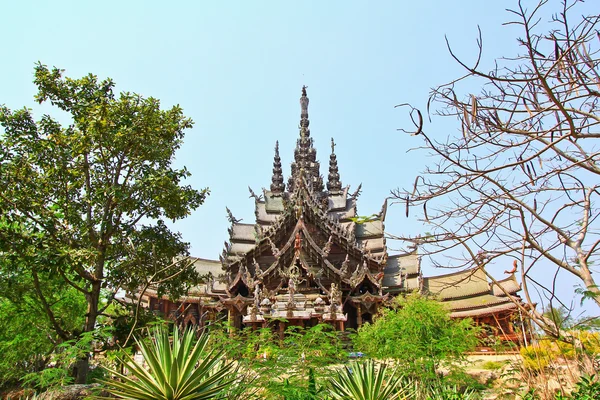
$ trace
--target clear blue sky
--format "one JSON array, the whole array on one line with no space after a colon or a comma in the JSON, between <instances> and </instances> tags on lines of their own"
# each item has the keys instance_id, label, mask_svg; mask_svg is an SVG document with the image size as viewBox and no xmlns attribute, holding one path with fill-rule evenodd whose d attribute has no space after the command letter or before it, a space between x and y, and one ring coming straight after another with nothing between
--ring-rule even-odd
<instances>
[{"instance_id":1,"label":"clear blue sky","mask_svg":"<svg viewBox=\"0 0 600 400\"><path fill-rule=\"evenodd\" d=\"M212 192L205 204L185 220L174 225L191 244L194 256L216 259L228 237L225 205L246 222L253 222L253 200L248 198L248 184L257 192L270 184L274 143L279 139L282 159L287 175L298 133L300 86L308 85L311 130L324 176L327 171L330 137L335 138L342 183L354 187L363 182L363 194L359 200L359 213L365 215L378 212L385 197L396 187L411 187L415 176L429 161L423 153L406 151L420 144L420 140L395 130L407 126L406 112L393 107L405 101L424 108L430 87L458 77L462 72L449 56L443 39L446 34L459 55L468 60L475 59L477 24L483 28L485 66L498 56L516 54L516 26L501 26L509 17L504 7L514 6L516 1L366 1L99 1L6 1L2 4L0 83L0 102L11 108L34 107L32 76L35 61L65 69L68 76L78 77L89 72L116 80L118 90L135 92L160 99L165 107L179 103L196 124L189 132L176 161L193 172L189 183L198 188L208 186ZM402 206L389 209L386 227L390 233L419 233L425 229L413 216L405 218ZM439 120L431 127L440 135L460 127L453 120ZM506 266L498 266L496 272L501 275ZM587 10L595 8L588 1ZM391 249L399 246L389 241Z\"/></svg>"}]
</instances>

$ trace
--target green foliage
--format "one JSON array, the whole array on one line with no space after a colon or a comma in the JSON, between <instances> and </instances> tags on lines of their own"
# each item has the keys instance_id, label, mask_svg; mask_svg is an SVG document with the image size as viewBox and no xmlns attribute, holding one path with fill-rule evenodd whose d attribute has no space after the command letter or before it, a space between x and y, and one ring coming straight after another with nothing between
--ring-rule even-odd
<instances>
[{"instance_id":1,"label":"green foliage","mask_svg":"<svg viewBox=\"0 0 600 400\"><path fill-rule=\"evenodd\" d=\"M320 396L321 390L327 378L335 373L330 366L346 359L346 353L336 332L327 324L321 324L308 328L292 326L287 329L283 341L271 326L254 331L250 329L236 330L224 324L216 324L211 331L210 347L224 351L228 359L235 360L242 370L249 371L254 378L249 384L261 391L261 398L273 399L290 398L312 398L303 396Z\"/></svg>"},{"instance_id":2,"label":"green foliage","mask_svg":"<svg viewBox=\"0 0 600 400\"><path fill-rule=\"evenodd\" d=\"M556 307L549 305L544 309L543 315L550 321L559 329L569 329L573 326L574 322L569 310L562 306Z\"/></svg>"},{"instance_id":3,"label":"green foliage","mask_svg":"<svg viewBox=\"0 0 600 400\"><path fill-rule=\"evenodd\" d=\"M426 380L437 380L436 369L442 362L452 362L461 359L464 353L474 347L477 343L477 331L470 319L456 320L451 319L448 312L440 302L413 293L405 298L397 297L394 309L385 309L375 318L373 323L362 326L358 331L355 341L355 348L375 358L393 358L407 374Z\"/></svg>"},{"instance_id":4,"label":"green foliage","mask_svg":"<svg viewBox=\"0 0 600 400\"><path fill-rule=\"evenodd\" d=\"M182 183L190 174L185 168L172 168L175 152L181 146L185 130L191 128L192 122L178 106L163 111L158 100L126 92L115 95L113 80L100 81L92 74L79 79L64 77L62 70L38 64L35 69L36 102L49 102L70 118L69 125L64 126L47 114L36 122L29 109L12 110L0 105L0 274L0 281L7 279L21 283L25 294L38 303L46 321L43 334L58 337L56 344L78 339L81 333L94 331L98 317L111 303L118 290L136 291L151 281L155 283L160 295L167 292L177 298L199 278L190 262L173 265L172 259L187 254L188 244L183 242L179 234L169 230L161 219L177 220L185 217L202 203L208 193L206 189L198 191ZM72 314L58 309L55 299L68 289L78 292L87 304L83 311L71 307ZM87 369L87 358L77 368L79 381L83 383Z\"/></svg>"},{"instance_id":5,"label":"green foliage","mask_svg":"<svg viewBox=\"0 0 600 400\"><path fill-rule=\"evenodd\" d=\"M583 304L586 300L590 300L590 299L597 302L599 300L597 300L599 296L598 291L598 285L593 284L586 287L582 287L581 285L575 288L575 289L574 293L581 296L580 305L583 306Z\"/></svg>"},{"instance_id":6,"label":"green foliage","mask_svg":"<svg viewBox=\"0 0 600 400\"><path fill-rule=\"evenodd\" d=\"M232 385L236 378L236 372L232 364L223 362L223 352L207 351L208 336L203 335L197 341L193 332L187 329L182 336L175 326L171 343L167 329L156 328L149 341L135 340L150 370L147 370L130 356L126 356L121 362L131 374L127 376L113 370L109 371L118 379L103 382L107 387L108 392L120 399L159 400L171 400L186 399L186 400L219 398Z\"/></svg>"},{"instance_id":7,"label":"green foliage","mask_svg":"<svg viewBox=\"0 0 600 400\"><path fill-rule=\"evenodd\" d=\"M456 385L445 385L434 385L429 388L428 392L428 400L474 400L480 398L479 394L476 390L468 388L462 388Z\"/></svg>"},{"instance_id":8,"label":"green foliage","mask_svg":"<svg viewBox=\"0 0 600 400\"><path fill-rule=\"evenodd\" d=\"M300 385L291 383L289 379L285 379L283 384L280 388L279 392L284 400L317 400L322 398L325 394L325 389L322 387L317 388L315 373L313 368L309 368L308 377L308 386Z\"/></svg>"},{"instance_id":9,"label":"green foliage","mask_svg":"<svg viewBox=\"0 0 600 400\"><path fill-rule=\"evenodd\" d=\"M504 364L500 362L494 361L487 361L482 364L482 368L488 370L495 371L493 370L498 370L502 368Z\"/></svg>"},{"instance_id":10,"label":"green foliage","mask_svg":"<svg viewBox=\"0 0 600 400\"><path fill-rule=\"evenodd\" d=\"M380 217L376 214L372 214L369 216L361 216L351 217L350 220L355 223L361 225L378 219Z\"/></svg>"},{"instance_id":11,"label":"green foliage","mask_svg":"<svg viewBox=\"0 0 600 400\"><path fill-rule=\"evenodd\" d=\"M349 366L338 372L336 376L330 381L330 387L329 392L332 398L338 400L383 400L410 399L413 394L412 390L413 386L411 382L406 380L399 372L399 368L389 371L386 363L378 364L372 360L367 360L360 362L353 362Z\"/></svg>"},{"instance_id":12,"label":"green foliage","mask_svg":"<svg viewBox=\"0 0 600 400\"><path fill-rule=\"evenodd\" d=\"M592 375L590 376L583 376L580 380L576 385L575 391L571 393L571 398L575 400L596 400L600 399L600 381L597 375Z\"/></svg>"},{"instance_id":13,"label":"green foliage","mask_svg":"<svg viewBox=\"0 0 600 400\"><path fill-rule=\"evenodd\" d=\"M520 353L523 359L524 368L534 371L540 371L548 367L553 362L560 358L570 360L574 360L581 356L596 358L600 353L600 333L596 332L580 331L570 331L571 339L580 342L582 348L578 348L571 343L565 341L548 338L542 339L535 344L520 348Z\"/></svg>"},{"instance_id":14,"label":"green foliage","mask_svg":"<svg viewBox=\"0 0 600 400\"><path fill-rule=\"evenodd\" d=\"M82 333L79 338L60 343L53 349L52 354L48 356L50 361L45 368L25 374L22 378L21 383L26 387L32 387L38 390L43 391L53 388L68 385L74 383L74 377L72 373L72 367L75 362L90 353L101 342L111 335L112 329L108 328L100 328L94 331ZM93 376L101 376L99 369L95 369ZM91 383L91 379L89 381L85 383Z\"/></svg>"},{"instance_id":15,"label":"green foliage","mask_svg":"<svg viewBox=\"0 0 600 400\"><path fill-rule=\"evenodd\" d=\"M24 376L41 372L52 362L55 368L47 373L56 376L67 373L57 371L57 366L52 353L62 351L60 345L61 339L52 328L47 316L34 291L32 279L17 262L12 264L0 266L0 355L0 387L14 386L20 384ZM53 312L60 316L61 323L66 329L73 330L80 329L84 322L85 302L83 295L72 288L63 288L60 280L48 274L39 274L40 288L45 295ZM48 379L48 383L61 380ZM4 262L0 254L0 263Z\"/></svg>"}]
</instances>

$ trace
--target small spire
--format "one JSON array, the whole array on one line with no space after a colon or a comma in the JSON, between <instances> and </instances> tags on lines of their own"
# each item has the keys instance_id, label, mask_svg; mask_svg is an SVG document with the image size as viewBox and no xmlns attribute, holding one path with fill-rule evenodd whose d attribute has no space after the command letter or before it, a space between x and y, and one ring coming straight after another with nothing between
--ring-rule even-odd
<instances>
[{"instance_id":1,"label":"small spire","mask_svg":"<svg viewBox=\"0 0 600 400\"><path fill-rule=\"evenodd\" d=\"M336 194L341 192L342 185L340 180L340 176L338 171L337 158L334 151L335 145L333 137L331 140L331 152L329 164L329 172L328 179L327 188L330 194Z\"/></svg>"},{"instance_id":2,"label":"small spire","mask_svg":"<svg viewBox=\"0 0 600 400\"><path fill-rule=\"evenodd\" d=\"M283 176L282 167L281 161L279 153L279 145L277 140L275 148L275 154L273 164L273 169L272 182L270 188L273 195L280 195L284 193L285 187Z\"/></svg>"}]
</instances>

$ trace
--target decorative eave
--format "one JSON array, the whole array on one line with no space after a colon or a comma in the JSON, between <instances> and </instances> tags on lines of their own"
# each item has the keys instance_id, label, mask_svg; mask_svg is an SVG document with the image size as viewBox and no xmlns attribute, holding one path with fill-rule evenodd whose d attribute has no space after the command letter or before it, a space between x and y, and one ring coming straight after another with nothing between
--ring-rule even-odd
<instances>
[{"instance_id":1,"label":"decorative eave","mask_svg":"<svg viewBox=\"0 0 600 400\"><path fill-rule=\"evenodd\" d=\"M225 297L220 298L221 303L227 306L232 306L236 308L239 312L243 312L244 308L253 303L254 299L252 298L242 296L239 294L233 298Z\"/></svg>"},{"instance_id":2,"label":"decorative eave","mask_svg":"<svg viewBox=\"0 0 600 400\"><path fill-rule=\"evenodd\" d=\"M471 318L492 316L497 315L503 313L512 313L518 311L518 306L512 302L511 302L490 306L486 306L476 309L463 310L451 311L450 316L452 318L466 318L471 317Z\"/></svg>"},{"instance_id":3,"label":"decorative eave","mask_svg":"<svg viewBox=\"0 0 600 400\"><path fill-rule=\"evenodd\" d=\"M356 305L361 305L365 310L370 312L375 311L373 308L375 306L389 301L389 294L381 295L375 295L368 292L358 296L349 296L349 301Z\"/></svg>"}]
</instances>

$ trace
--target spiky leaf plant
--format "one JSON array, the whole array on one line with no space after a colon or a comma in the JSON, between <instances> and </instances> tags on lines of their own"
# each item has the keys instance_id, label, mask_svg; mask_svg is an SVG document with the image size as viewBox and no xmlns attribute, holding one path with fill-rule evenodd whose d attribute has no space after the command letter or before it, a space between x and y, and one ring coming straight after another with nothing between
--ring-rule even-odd
<instances>
[{"instance_id":1,"label":"spiky leaf plant","mask_svg":"<svg viewBox=\"0 0 600 400\"><path fill-rule=\"evenodd\" d=\"M156 328L153 332L149 341L135 339L149 368L139 364L130 356L119 360L131 374L125 375L113 370L108 370L118 379L107 381L102 381L107 387L107 391L120 399L151 400L200 400L216 398L225 390L233 384L236 375L233 366L224 362L222 352L211 351L206 354L205 350L209 335L202 335L197 341L193 332L187 329L182 336L178 329L174 329L171 342L167 329L163 328Z\"/></svg>"},{"instance_id":2,"label":"spiky leaf plant","mask_svg":"<svg viewBox=\"0 0 600 400\"><path fill-rule=\"evenodd\" d=\"M406 380L403 375L399 373L398 369L390 370L385 363L378 364L371 360L361 362L355 362L342 370L331 380L330 385L329 393L334 400L392 400L409 399L412 395L412 383Z\"/></svg>"}]
</instances>

